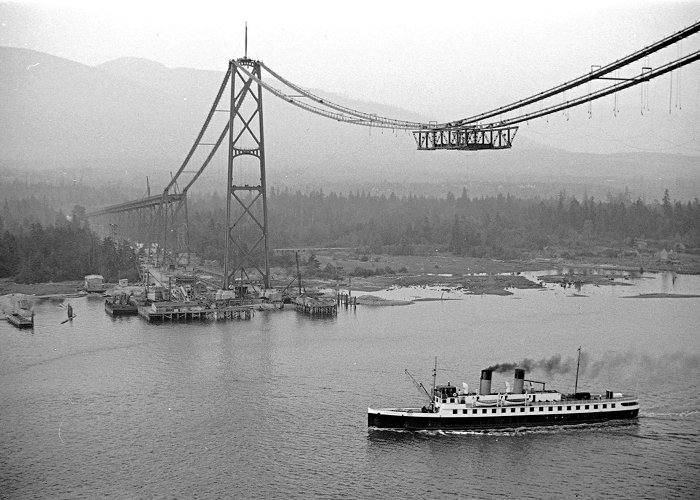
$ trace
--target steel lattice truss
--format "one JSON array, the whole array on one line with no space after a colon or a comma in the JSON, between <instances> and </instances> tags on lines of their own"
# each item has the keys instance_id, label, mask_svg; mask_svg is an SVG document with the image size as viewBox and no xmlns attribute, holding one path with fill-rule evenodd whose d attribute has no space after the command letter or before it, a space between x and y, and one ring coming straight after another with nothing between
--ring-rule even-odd
<instances>
[{"instance_id":1,"label":"steel lattice truss","mask_svg":"<svg viewBox=\"0 0 700 500\"><path fill-rule=\"evenodd\" d=\"M114 239L125 239L142 243L148 255L152 252L157 261L159 254L163 259L169 254L175 261L178 255L183 254L189 260L189 239L187 205L186 195L182 193L174 193L147 197L140 200L106 207L88 214L93 229L104 237L108 236Z\"/></svg>"},{"instance_id":2,"label":"steel lattice truss","mask_svg":"<svg viewBox=\"0 0 700 500\"><path fill-rule=\"evenodd\" d=\"M254 82L253 74L258 80L260 76L260 65L257 61L242 59L237 62L231 61L229 70L231 91L231 104L230 117L227 195L227 227L226 250L224 261L224 289L232 288L237 285L255 284L259 281L265 288L269 288L269 271L267 231L267 211L262 90L260 85ZM238 184L234 175L234 159L242 156L252 157L257 165L259 176L254 184ZM237 84L241 86L236 93ZM250 68L244 72L242 68Z\"/></svg>"}]
</instances>

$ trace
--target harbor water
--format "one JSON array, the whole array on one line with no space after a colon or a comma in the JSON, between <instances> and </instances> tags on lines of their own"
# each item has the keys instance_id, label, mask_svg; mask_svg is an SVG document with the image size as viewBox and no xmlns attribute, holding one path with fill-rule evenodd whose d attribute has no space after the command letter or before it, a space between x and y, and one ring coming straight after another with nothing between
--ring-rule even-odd
<instances>
[{"instance_id":1,"label":"harbor water","mask_svg":"<svg viewBox=\"0 0 700 500\"><path fill-rule=\"evenodd\" d=\"M138 317L112 318L105 314L102 298L69 298L76 318L62 325L66 313L57 300L36 302L34 330L21 330L0 323L0 498L398 498L698 498L700 460L700 298L638 298L639 293L700 294L700 276L648 274L614 280L617 285L574 288L552 285L507 296L469 296L457 291L401 288L376 294L395 299L435 298L405 306L341 308L336 317L312 318L292 310L259 312L249 321L148 324ZM367 429L367 407L420 406L426 403L404 370L429 387L434 360L438 358L438 382L477 387L480 370L494 364L530 359L536 367L526 376L567 393L574 390L577 347L583 351L578 390L639 393L641 413L637 420L557 428L517 429L494 432L410 432ZM511 372L493 375L495 391L513 378Z\"/></svg>"}]
</instances>

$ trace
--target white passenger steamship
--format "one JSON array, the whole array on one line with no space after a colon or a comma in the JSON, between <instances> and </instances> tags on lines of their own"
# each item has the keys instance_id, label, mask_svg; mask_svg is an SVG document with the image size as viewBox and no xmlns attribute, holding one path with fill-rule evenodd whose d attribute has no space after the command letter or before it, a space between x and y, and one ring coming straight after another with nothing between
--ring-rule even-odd
<instances>
[{"instance_id":1,"label":"white passenger steamship","mask_svg":"<svg viewBox=\"0 0 700 500\"><path fill-rule=\"evenodd\" d=\"M577 392L567 395L554 390L546 390L544 382L525 379L525 370L516 367L512 389L501 393L494 393L491 388L492 370L488 369L482 370L480 384L478 392L470 392L466 383L461 390L452 385L435 385L436 368L433 372L432 396L419 384L428 396L431 403L421 408L368 408L368 427L419 430L423 429L446 430L479 430L575 424L634 418L638 416L639 404L637 397L607 390L604 394L592 394L588 392Z\"/></svg>"}]
</instances>

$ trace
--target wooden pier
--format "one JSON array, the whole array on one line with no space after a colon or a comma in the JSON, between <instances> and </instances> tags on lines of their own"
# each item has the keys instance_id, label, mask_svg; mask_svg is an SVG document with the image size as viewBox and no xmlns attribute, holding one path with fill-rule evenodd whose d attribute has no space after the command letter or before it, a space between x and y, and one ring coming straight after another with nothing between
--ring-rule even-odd
<instances>
[{"instance_id":1,"label":"wooden pier","mask_svg":"<svg viewBox=\"0 0 700 500\"><path fill-rule=\"evenodd\" d=\"M305 314L313 316L328 316L337 315L337 304L335 300L331 298L315 297L311 297L305 294L303 294L295 299L296 310Z\"/></svg>"},{"instance_id":2,"label":"wooden pier","mask_svg":"<svg viewBox=\"0 0 700 500\"><path fill-rule=\"evenodd\" d=\"M231 305L220 307L211 308L206 306L180 302L155 302L149 305L139 306L138 311L139 316L150 322L169 322L205 321L226 320L234 319L239 320L250 320L254 315L254 310L252 305Z\"/></svg>"},{"instance_id":3,"label":"wooden pier","mask_svg":"<svg viewBox=\"0 0 700 500\"><path fill-rule=\"evenodd\" d=\"M348 293L338 293L336 297L336 301L339 306L343 306L347 309L351 307L355 310L357 306L357 297L352 296Z\"/></svg>"}]
</instances>

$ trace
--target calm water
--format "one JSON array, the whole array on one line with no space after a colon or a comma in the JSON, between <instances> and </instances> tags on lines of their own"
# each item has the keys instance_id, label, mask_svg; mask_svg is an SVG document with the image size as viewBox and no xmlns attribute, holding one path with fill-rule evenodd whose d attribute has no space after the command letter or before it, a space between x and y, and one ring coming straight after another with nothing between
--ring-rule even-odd
<instances>
[{"instance_id":1,"label":"calm water","mask_svg":"<svg viewBox=\"0 0 700 500\"><path fill-rule=\"evenodd\" d=\"M112 320L104 313L101 299L70 299L78 317L71 324L59 325L66 313L53 302L37 303L34 331L21 331L0 323L0 498L90 498L109 496L125 498L213 498L328 497L332 498L461 497L560 498L564 497L697 498L700 464L700 299L632 299L623 296L649 292L700 293L700 277L648 275L627 281L631 286L521 291L510 297L471 296L427 290L391 290L384 296L440 295L461 300L416 303L410 306L342 310L335 319L310 319L291 310L257 314L253 320L227 323L150 325L137 318ZM423 400L404 373L405 368L428 385L434 356L438 356L439 380L477 385L480 369L495 363L562 356L563 367L581 345L587 356L580 390L640 392L642 411L638 421L560 429L480 433L416 433L366 429L366 406L423 405ZM573 389L574 374L534 372L528 375L567 392ZM494 387L502 387L512 374L494 375Z\"/></svg>"}]
</instances>

